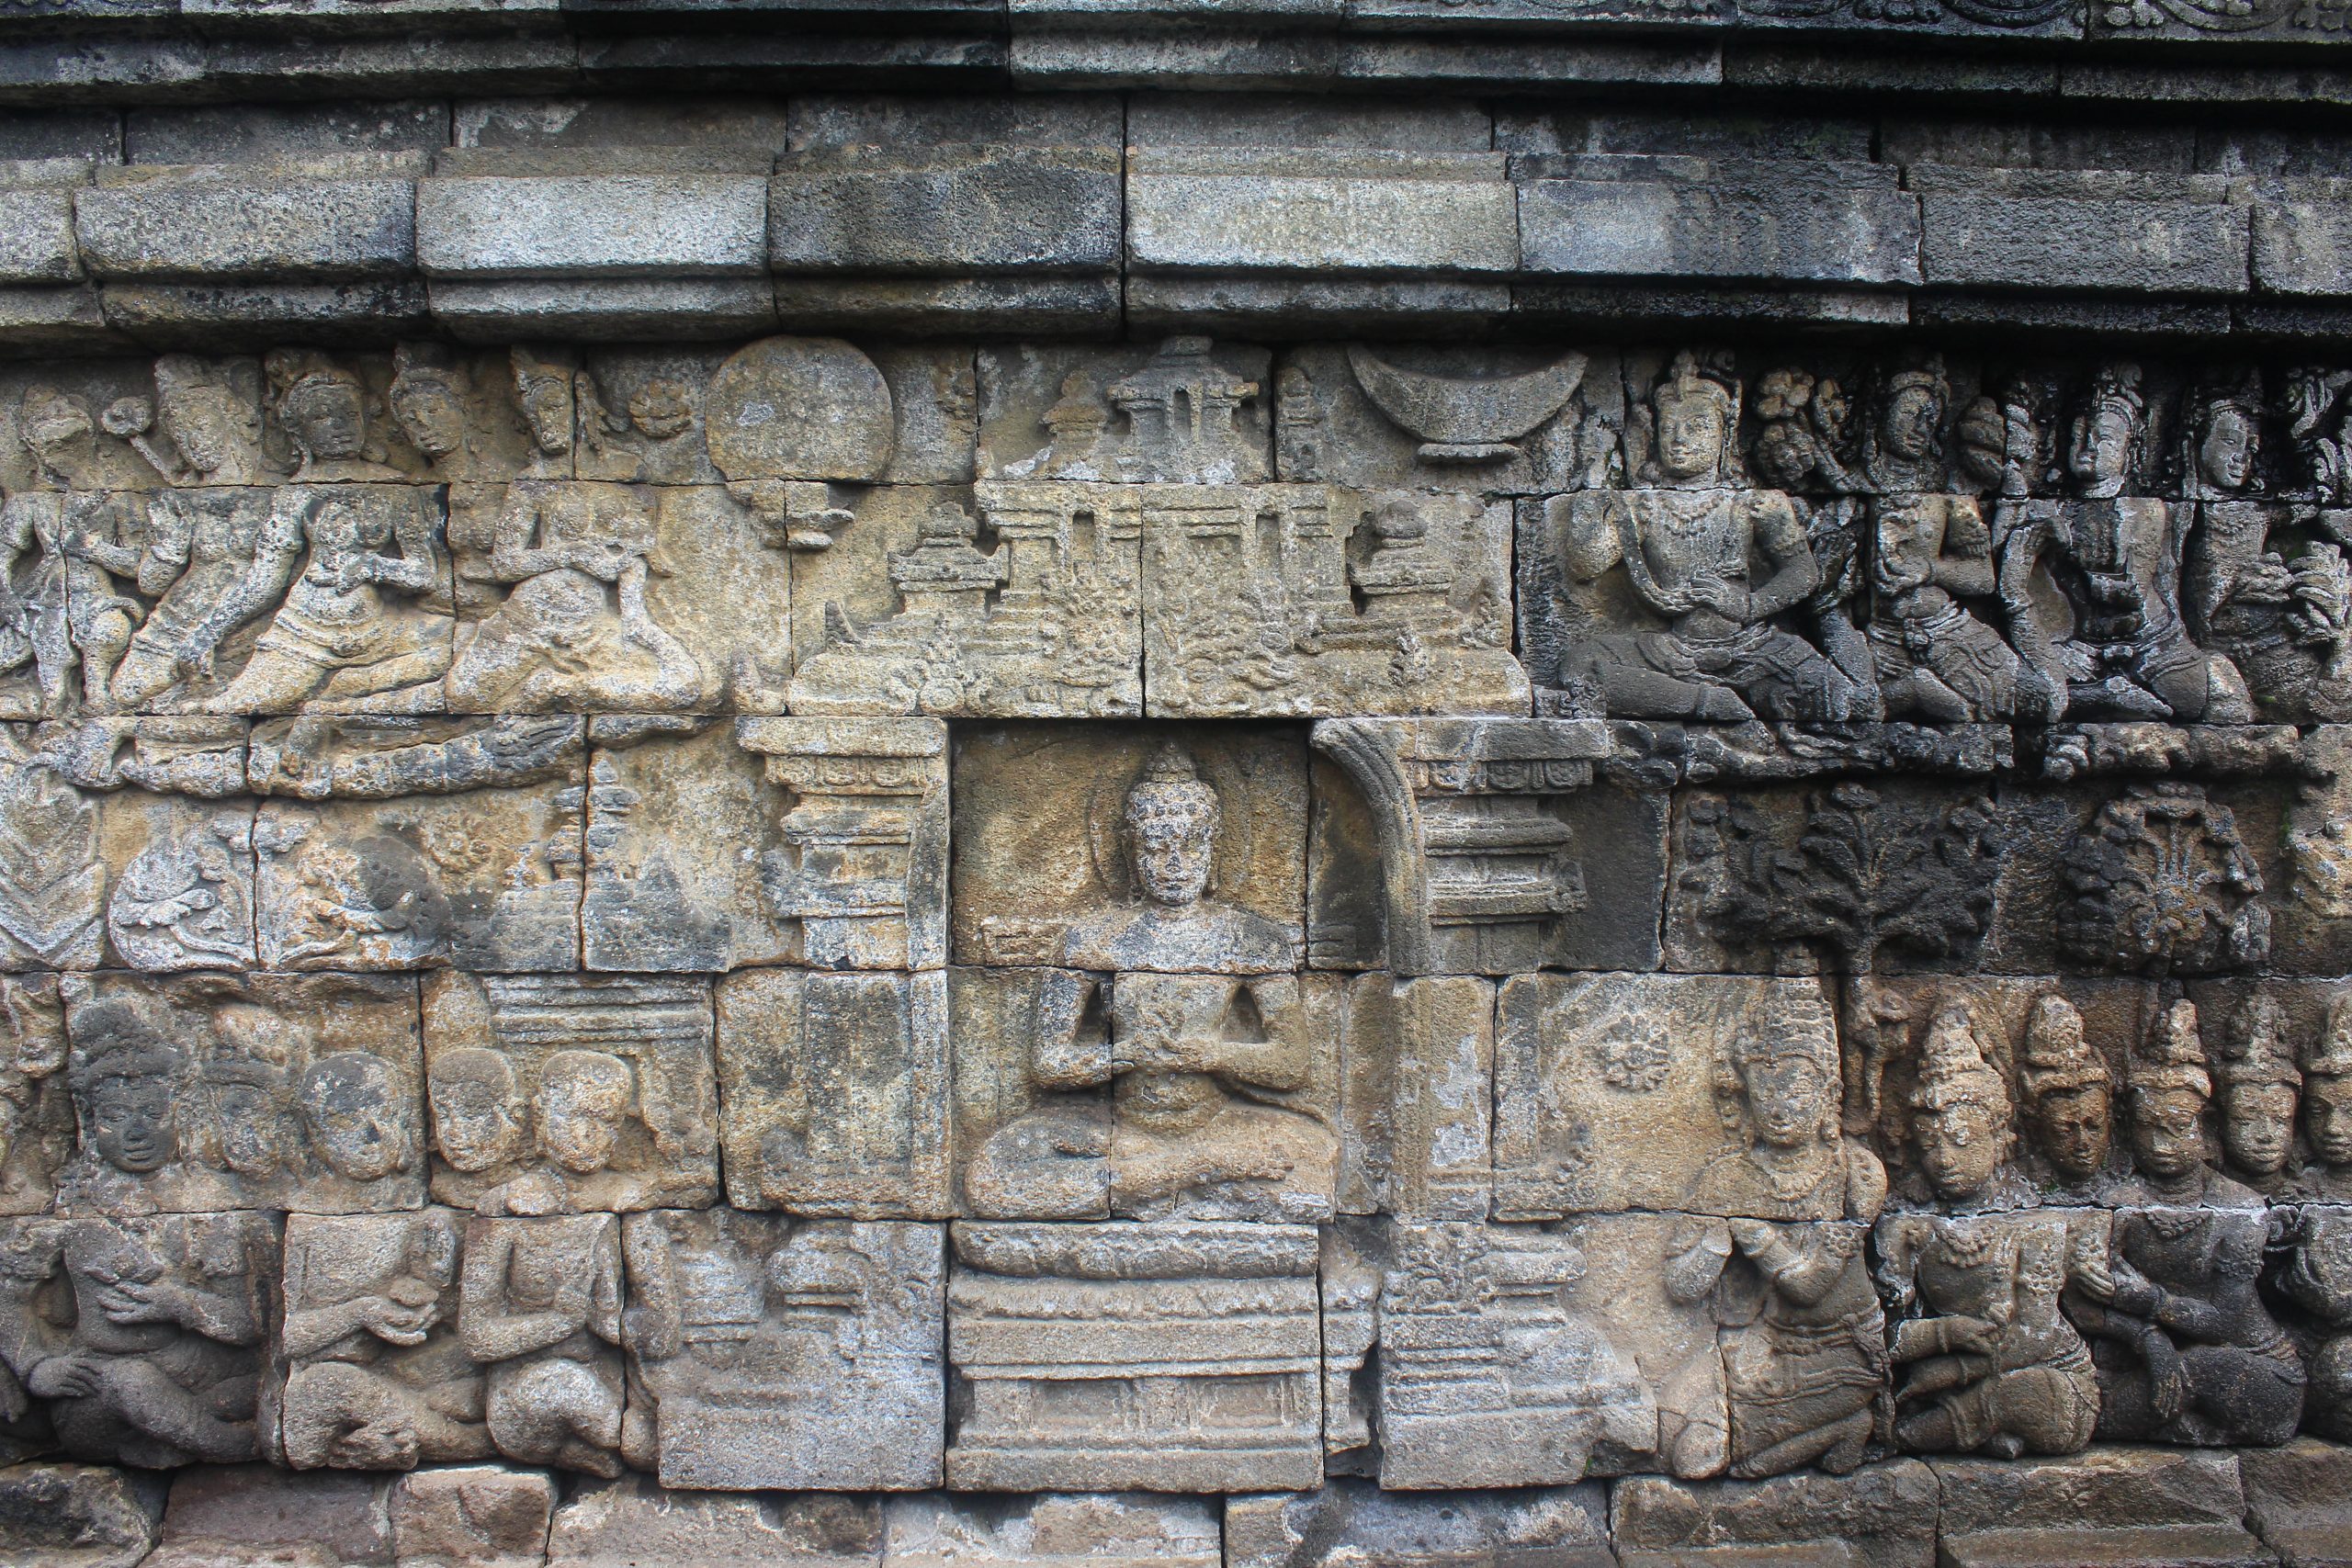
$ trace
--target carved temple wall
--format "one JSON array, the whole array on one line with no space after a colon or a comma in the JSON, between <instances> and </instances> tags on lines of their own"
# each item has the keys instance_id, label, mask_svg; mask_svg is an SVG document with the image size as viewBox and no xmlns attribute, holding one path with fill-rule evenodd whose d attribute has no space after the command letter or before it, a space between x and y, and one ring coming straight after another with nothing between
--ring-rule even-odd
<instances>
[{"instance_id":1,"label":"carved temple wall","mask_svg":"<svg viewBox=\"0 0 2352 1568\"><path fill-rule=\"evenodd\" d=\"M33 1568L1025 1568L2031 1563L2317 1564L2352 1561L2352 278L2342 17L2321 7L2058 6L1258 7L1217 23L1080 5L608 17L606 7L122 5L1 7L0 331L0 1562Z\"/></svg>"}]
</instances>

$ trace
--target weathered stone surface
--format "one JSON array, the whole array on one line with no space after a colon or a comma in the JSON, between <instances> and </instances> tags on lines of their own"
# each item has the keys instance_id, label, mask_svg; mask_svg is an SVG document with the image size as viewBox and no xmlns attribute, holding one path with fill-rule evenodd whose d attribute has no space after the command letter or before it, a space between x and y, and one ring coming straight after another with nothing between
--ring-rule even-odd
<instances>
[{"instance_id":1,"label":"weathered stone surface","mask_svg":"<svg viewBox=\"0 0 2352 1568\"><path fill-rule=\"evenodd\" d=\"M794 557L793 592L801 611L792 625L797 663L787 698L795 713L896 713L962 717L1136 717L1142 709L1140 547L1145 514L1124 487L1035 482L983 483L968 504L958 492L902 486L872 490L831 548ZM984 525L998 544L985 552L974 544Z\"/></svg>"},{"instance_id":2,"label":"weathered stone surface","mask_svg":"<svg viewBox=\"0 0 2352 1568\"><path fill-rule=\"evenodd\" d=\"M1712 166L1695 160L1539 155L1514 159L1513 178L1521 182L1520 238L1524 269L1539 274L1786 279L1826 284L1901 284L1919 281L1919 221L1916 199L1896 188L1893 170L1875 165L1825 164Z\"/></svg>"},{"instance_id":3,"label":"weathered stone surface","mask_svg":"<svg viewBox=\"0 0 2352 1568\"><path fill-rule=\"evenodd\" d=\"M2071 1458L1999 1462L1973 1460L1931 1461L1942 1497L1942 1558L1964 1568L2038 1561L2055 1555L2087 1563L2250 1564L2268 1562L2272 1556L2242 1524L2245 1506L2235 1456L2166 1450L2099 1448Z\"/></svg>"},{"instance_id":4,"label":"weathered stone surface","mask_svg":"<svg viewBox=\"0 0 2352 1568\"><path fill-rule=\"evenodd\" d=\"M578 963L579 846L582 811L578 784L476 791L397 805L366 799L267 804L253 822L258 866L254 904L262 964L277 969L390 971L428 969L453 963L475 969L561 971Z\"/></svg>"},{"instance_id":5,"label":"weathered stone surface","mask_svg":"<svg viewBox=\"0 0 2352 1568\"><path fill-rule=\"evenodd\" d=\"M1519 261L1512 189L1503 182L1502 159L1489 153L1315 152L1290 154L1257 150L1148 148L1130 154L1126 195L1129 253L1137 267L1235 270L1413 270L1448 274L1511 271Z\"/></svg>"},{"instance_id":6,"label":"weathered stone surface","mask_svg":"<svg viewBox=\"0 0 2352 1568\"><path fill-rule=\"evenodd\" d=\"M622 1472L624 1439L623 1290L620 1220L610 1213L536 1217L473 1217L467 1222L458 1326L459 1342L483 1371L487 1435L504 1457L520 1464L549 1466L610 1478Z\"/></svg>"},{"instance_id":7,"label":"weathered stone surface","mask_svg":"<svg viewBox=\"0 0 2352 1568\"><path fill-rule=\"evenodd\" d=\"M758 874L770 915L799 927L794 960L813 965L842 968L936 969L948 956L948 733L943 722L927 718L796 718L739 720L734 732L739 747L763 757L765 778L786 793L791 804L777 824L781 847L760 859Z\"/></svg>"},{"instance_id":8,"label":"weathered stone surface","mask_svg":"<svg viewBox=\"0 0 2352 1568\"><path fill-rule=\"evenodd\" d=\"M485 173L438 176L418 183L416 200L416 264L431 277L456 279L532 276L707 277L757 273L765 249L766 194L763 181L728 174L495 175Z\"/></svg>"},{"instance_id":9,"label":"weathered stone surface","mask_svg":"<svg viewBox=\"0 0 2352 1568\"><path fill-rule=\"evenodd\" d=\"M1241 1219L1311 1222L1333 1213L1339 1147L1340 1051L1294 976L1136 972L1094 976L1069 969L957 970L950 971L961 1212L998 1219Z\"/></svg>"},{"instance_id":10,"label":"weathered stone surface","mask_svg":"<svg viewBox=\"0 0 2352 1568\"><path fill-rule=\"evenodd\" d=\"M1312 730L1315 810L1309 852L1308 936L1310 963L1337 969L1385 964L1408 974L1459 972L1502 974L1541 964L1639 971L1657 966L1656 926L1645 914L1662 901L1665 872L1664 798L1593 784L1593 760L1605 750L1604 733L1589 720L1450 719L1402 721L1324 720Z\"/></svg>"},{"instance_id":11,"label":"weathered stone surface","mask_svg":"<svg viewBox=\"0 0 2352 1568\"><path fill-rule=\"evenodd\" d=\"M953 1213L949 1186L949 978L944 972L829 974L774 968L730 975L718 984L718 1039L729 1201L741 1210L777 1208L800 1214L933 1218Z\"/></svg>"},{"instance_id":12,"label":"weathered stone surface","mask_svg":"<svg viewBox=\"0 0 2352 1568\"><path fill-rule=\"evenodd\" d=\"M557 1494L551 1474L490 1464L428 1467L408 1473L394 1483L389 1506L397 1568L538 1568L544 1563Z\"/></svg>"},{"instance_id":13,"label":"weathered stone surface","mask_svg":"<svg viewBox=\"0 0 2352 1568\"><path fill-rule=\"evenodd\" d=\"M863 1568L878 1562L883 1537L880 1506L872 1499L821 1494L779 1498L711 1492L672 1491L659 1486L649 1477L632 1475L620 1480L582 1485L557 1508L548 1544L548 1568L749 1568L782 1562L814 1568Z\"/></svg>"},{"instance_id":14,"label":"weathered stone surface","mask_svg":"<svg viewBox=\"0 0 2352 1568\"><path fill-rule=\"evenodd\" d=\"M778 176L771 184L770 262L780 272L1102 271L1117 265L1121 231L1117 156L1108 149L1000 146L888 149L853 146L793 152L780 161Z\"/></svg>"},{"instance_id":15,"label":"weathered stone surface","mask_svg":"<svg viewBox=\"0 0 2352 1568\"><path fill-rule=\"evenodd\" d=\"M1335 1455L1374 1454L1383 1488L1415 1491L1481 1483L1555 1486L1634 1469L1707 1475L1725 1462L1725 1376L1707 1302L1676 1294L1679 1222L1648 1214L1596 1218L1562 1230L1477 1224L1365 1224L1339 1232L1325 1253L1326 1445Z\"/></svg>"},{"instance_id":16,"label":"weathered stone surface","mask_svg":"<svg viewBox=\"0 0 2352 1568\"><path fill-rule=\"evenodd\" d=\"M1598 1486L1447 1495L1441 1497L1387 1494L1354 1479L1335 1478L1316 1493L1283 1496L1235 1497L1226 1504L1225 1560L1235 1568L1309 1568L1374 1561L1401 1553L1488 1568L1532 1556L1561 1568L1614 1568L1617 1559L1609 1549L1606 1497Z\"/></svg>"},{"instance_id":17,"label":"weathered stone surface","mask_svg":"<svg viewBox=\"0 0 2352 1568\"><path fill-rule=\"evenodd\" d=\"M1894 1460L1844 1476L1798 1475L1760 1482L1721 1481L1689 1483L1652 1477L1634 1477L1611 1487L1611 1525L1619 1562L1628 1568L1724 1568L1776 1558L1793 1563L1857 1563L1868 1568L1927 1568L1937 1562L1938 1476L1917 1460Z\"/></svg>"},{"instance_id":18,"label":"weathered stone surface","mask_svg":"<svg viewBox=\"0 0 2352 1568\"><path fill-rule=\"evenodd\" d=\"M164 1511L164 1486L153 1478L107 1468L63 1463L33 1463L0 1469L0 1541L22 1568L134 1568L153 1548Z\"/></svg>"},{"instance_id":19,"label":"weathered stone surface","mask_svg":"<svg viewBox=\"0 0 2352 1568\"><path fill-rule=\"evenodd\" d=\"M0 279L13 285L72 282L83 274L74 230L73 189L61 186L0 190Z\"/></svg>"},{"instance_id":20,"label":"weathered stone surface","mask_svg":"<svg viewBox=\"0 0 2352 1568\"><path fill-rule=\"evenodd\" d=\"M242 170L147 171L74 193L75 231L84 263L100 278L322 281L406 273L418 260L412 184L395 167L372 179L357 174L343 178L260 177Z\"/></svg>"},{"instance_id":21,"label":"weathered stone surface","mask_svg":"<svg viewBox=\"0 0 2352 1568\"><path fill-rule=\"evenodd\" d=\"M2248 1451L2239 1457L2239 1471L2245 1495L2247 1522L2289 1568L2323 1568L2352 1558L2352 1517L2347 1517L2343 1480L2348 1453L2339 1446L2306 1437L2277 1450Z\"/></svg>"},{"instance_id":22,"label":"weathered stone surface","mask_svg":"<svg viewBox=\"0 0 2352 1568\"><path fill-rule=\"evenodd\" d=\"M160 1542L148 1561L175 1568L236 1568L257 1562L289 1564L289 1568L376 1568L392 1563L392 1540L384 1478L353 1475L295 1475L258 1466L202 1466L183 1470L174 1479Z\"/></svg>"},{"instance_id":23,"label":"weathered stone surface","mask_svg":"<svg viewBox=\"0 0 2352 1568\"><path fill-rule=\"evenodd\" d=\"M1276 377L1276 454L1279 477L1285 480L1329 480L1353 486L1515 492L1568 489L1581 471L1576 448L1582 411L1573 400L1588 367L1584 356L1498 349L1348 344L1311 346L1284 355Z\"/></svg>"},{"instance_id":24,"label":"weathered stone surface","mask_svg":"<svg viewBox=\"0 0 2352 1568\"><path fill-rule=\"evenodd\" d=\"M1490 983L1464 976L1413 979L1370 973L1337 986L1308 984L1305 993L1314 1028L1337 1033L1340 1043L1341 1142L1335 1203L1341 1213L1384 1213L1427 1218L1483 1218L1490 1205L1494 1004Z\"/></svg>"},{"instance_id":25,"label":"weathered stone surface","mask_svg":"<svg viewBox=\"0 0 2352 1568\"><path fill-rule=\"evenodd\" d=\"M1392 491L1360 493L1311 485L1169 491L1154 485L1141 496L1143 579L1154 588L1144 604L1145 684L1152 716L1175 717L1363 713L1524 713L1530 702L1527 676L1510 652L1506 616L1509 505L1454 495Z\"/></svg>"},{"instance_id":26,"label":"weathered stone surface","mask_svg":"<svg viewBox=\"0 0 2352 1568\"><path fill-rule=\"evenodd\" d=\"M2238 293L2245 289L2249 224L2246 209L2181 189L2167 199L2154 187L2108 192L2094 175L2072 181L2055 179L2020 193L1958 178L1932 183L1917 165L1909 172L1914 188L1921 191L1921 271L1930 284L2058 287L2105 290Z\"/></svg>"},{"instance_id":27,"label":"weathered stone surface","mask_svg":"<svg viewBox=\"0 0 2352 1568\"><path fill-rule=\"evenodd\" d=\"M940 1483L944 1376L941 1352L945 1269L944 1237L937 1225L798 1221L720 1211L631 1215L623 1228L633 1309L628 1337L633 1380L623 1450L631 1461L656 1470L667 1486L915 1490ZM745 1311L756 1311L748 1344L743 1337Z\"/></svg>"},{"instance_id":28,"label":"weathered stone surface","mask_svg":"<svg viewBox=\"0 0 2352 1568\"><path fill-rule=\"evenodd\" d=\"M1173 1568L1217 1568L1223 1561L1216 1505L1201 1499L1159 1497L1141 1494L1091 1494L988 1499L935 1495L888 1499L884 1505L884 1562L895 1568L1007 1568L1014 1564L1074 1568L1091 1563L1167 1564Z\"/></svg>"},{"instance_id":29,"label":"weathered stone surface","mask_svg":"<svg viewBox=\"0 0 2352 1568\"><path fill-rule=\"evenodd\" d=\"M1315 1231L1306 1226L1217 1224L1057 1226L957 1223L948 1296L948 1355L958 1386L946 1460L948 1484L959 1490L1094 1490L1127 1487L1226 1493L1309 1489L1321 1479L1321 1415ZM1105 1428L1103 1411L1131 1411L1115 1428ZM1072 1323L1073 1303L1094 1308Z\"/></svg>"},{"instance_id":30,"label":"weathered stone surface","mask_svg":"<svg viewBox=\"0 0 2352 1568\"><path fill-rule=\"evenodd\" d=\"M328 1213L413 1208L423 1198L422 1066L412 979L353 975L155 979L105 974L64 987L66 1029L72 1046L66 1067L77 1114L79 1154L57 1174L60 1209L80 1214L293 1208Z\"/></svg>"}]
</instances>

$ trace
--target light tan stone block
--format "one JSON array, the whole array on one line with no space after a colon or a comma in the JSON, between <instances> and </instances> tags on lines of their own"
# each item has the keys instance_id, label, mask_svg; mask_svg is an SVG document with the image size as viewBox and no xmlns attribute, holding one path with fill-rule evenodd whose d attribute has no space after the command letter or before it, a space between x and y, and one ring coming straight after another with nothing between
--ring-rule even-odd
<instances>
[{"instance_id":1,"label":"light tan stone block","mask_svg":"<svg viewBox=\"0 0 2352 1568\"><path fill-rule=\"evenodd\" d=\"M722 1210L633 1214L623 1223L631 1308L628 1339L633 1375L624 1450L672 1487L908 1491L939 1485L945 1420L944 1353L944 1238L941 1226L899 1223L803 1221Z\"/></svg>"},{"instance_id":2,"label":"light tan stone block","mask_svg":"<svg viewBox=\"0 0 2352 1568\"><path fill-rule=\"evenodd\" d=\"M66 1067L79 1124L78 1153L58 1174L60 1210L85 1215L289 1208L330 1214L413 1209L424 1201L424 1142L415 981L406 976L341 974L159 978L106 974L65 982L65 1026L73 1048Z\"/></svg>"},{"instance_id":3,"label":"light tan stone block","mask_svg":"<svg viewBox=\"0 0 2352 1568\"><path fill-rule=\"evenodd\" d=\"M706 1206L718 1197L718 1145L710 992L707 979L647 976L484 976L446 972L428 978L424 1001L425 1074L434 1139L433 1190L436 1200L486 1213L537 1214Z\"/></svg>"},{"instance_id":4,"label":"light tan stone block","mask_svg":"<svg viewBox=\"0 0 2352 1568\"><path fill-rule=\"evenodd\" d=\"M730 975L718 984L718 1050L729 1201L740 1209L778 1208L808 1215L938 1218L954 1212L949 1194L949 976L941 970L910 974L763 969Z\"/></svg>"}]
</instances>

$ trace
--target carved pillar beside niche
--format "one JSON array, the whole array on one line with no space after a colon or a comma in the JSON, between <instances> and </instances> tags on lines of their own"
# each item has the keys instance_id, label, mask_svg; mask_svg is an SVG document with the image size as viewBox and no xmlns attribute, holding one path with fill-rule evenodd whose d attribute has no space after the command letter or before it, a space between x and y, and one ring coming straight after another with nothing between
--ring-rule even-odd
<instances>
[{"instance_id":1,"label":"carved pillar beside niche","mask_svg":"<svg viewBox=\"0 0 2352 1568\"><path fill-rule=\"evenodd\" d=\"M763 884L774 917L803 925L807 962L820 966L935 968L946 962L946 726L933 719L756 718L738 722L738 744L763 757L766 779L787 792L791 803L780 818L785 847L770 853L763 867Z\"/></svg>"}]
</instances>

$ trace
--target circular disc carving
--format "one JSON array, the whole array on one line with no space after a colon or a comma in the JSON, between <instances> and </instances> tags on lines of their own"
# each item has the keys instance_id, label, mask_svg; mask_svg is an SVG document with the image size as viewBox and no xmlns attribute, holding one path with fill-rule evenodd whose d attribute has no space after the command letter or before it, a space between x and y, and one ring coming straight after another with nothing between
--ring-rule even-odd
<instances>
[{"instance_id":1,"label":"circular disc carving","mask_svg":"<svg viewBox=\"0 0 2352 1568\"><path fill-rule=\"evenodd\" d=\"M752 344L725 361L711 380L705 403L709 457L730 482L752 479L868 480L878 478L892 456L895 428L890 390L876 366L860 350L839 339L779 336Z\"/></svg>"}]
</instances>

